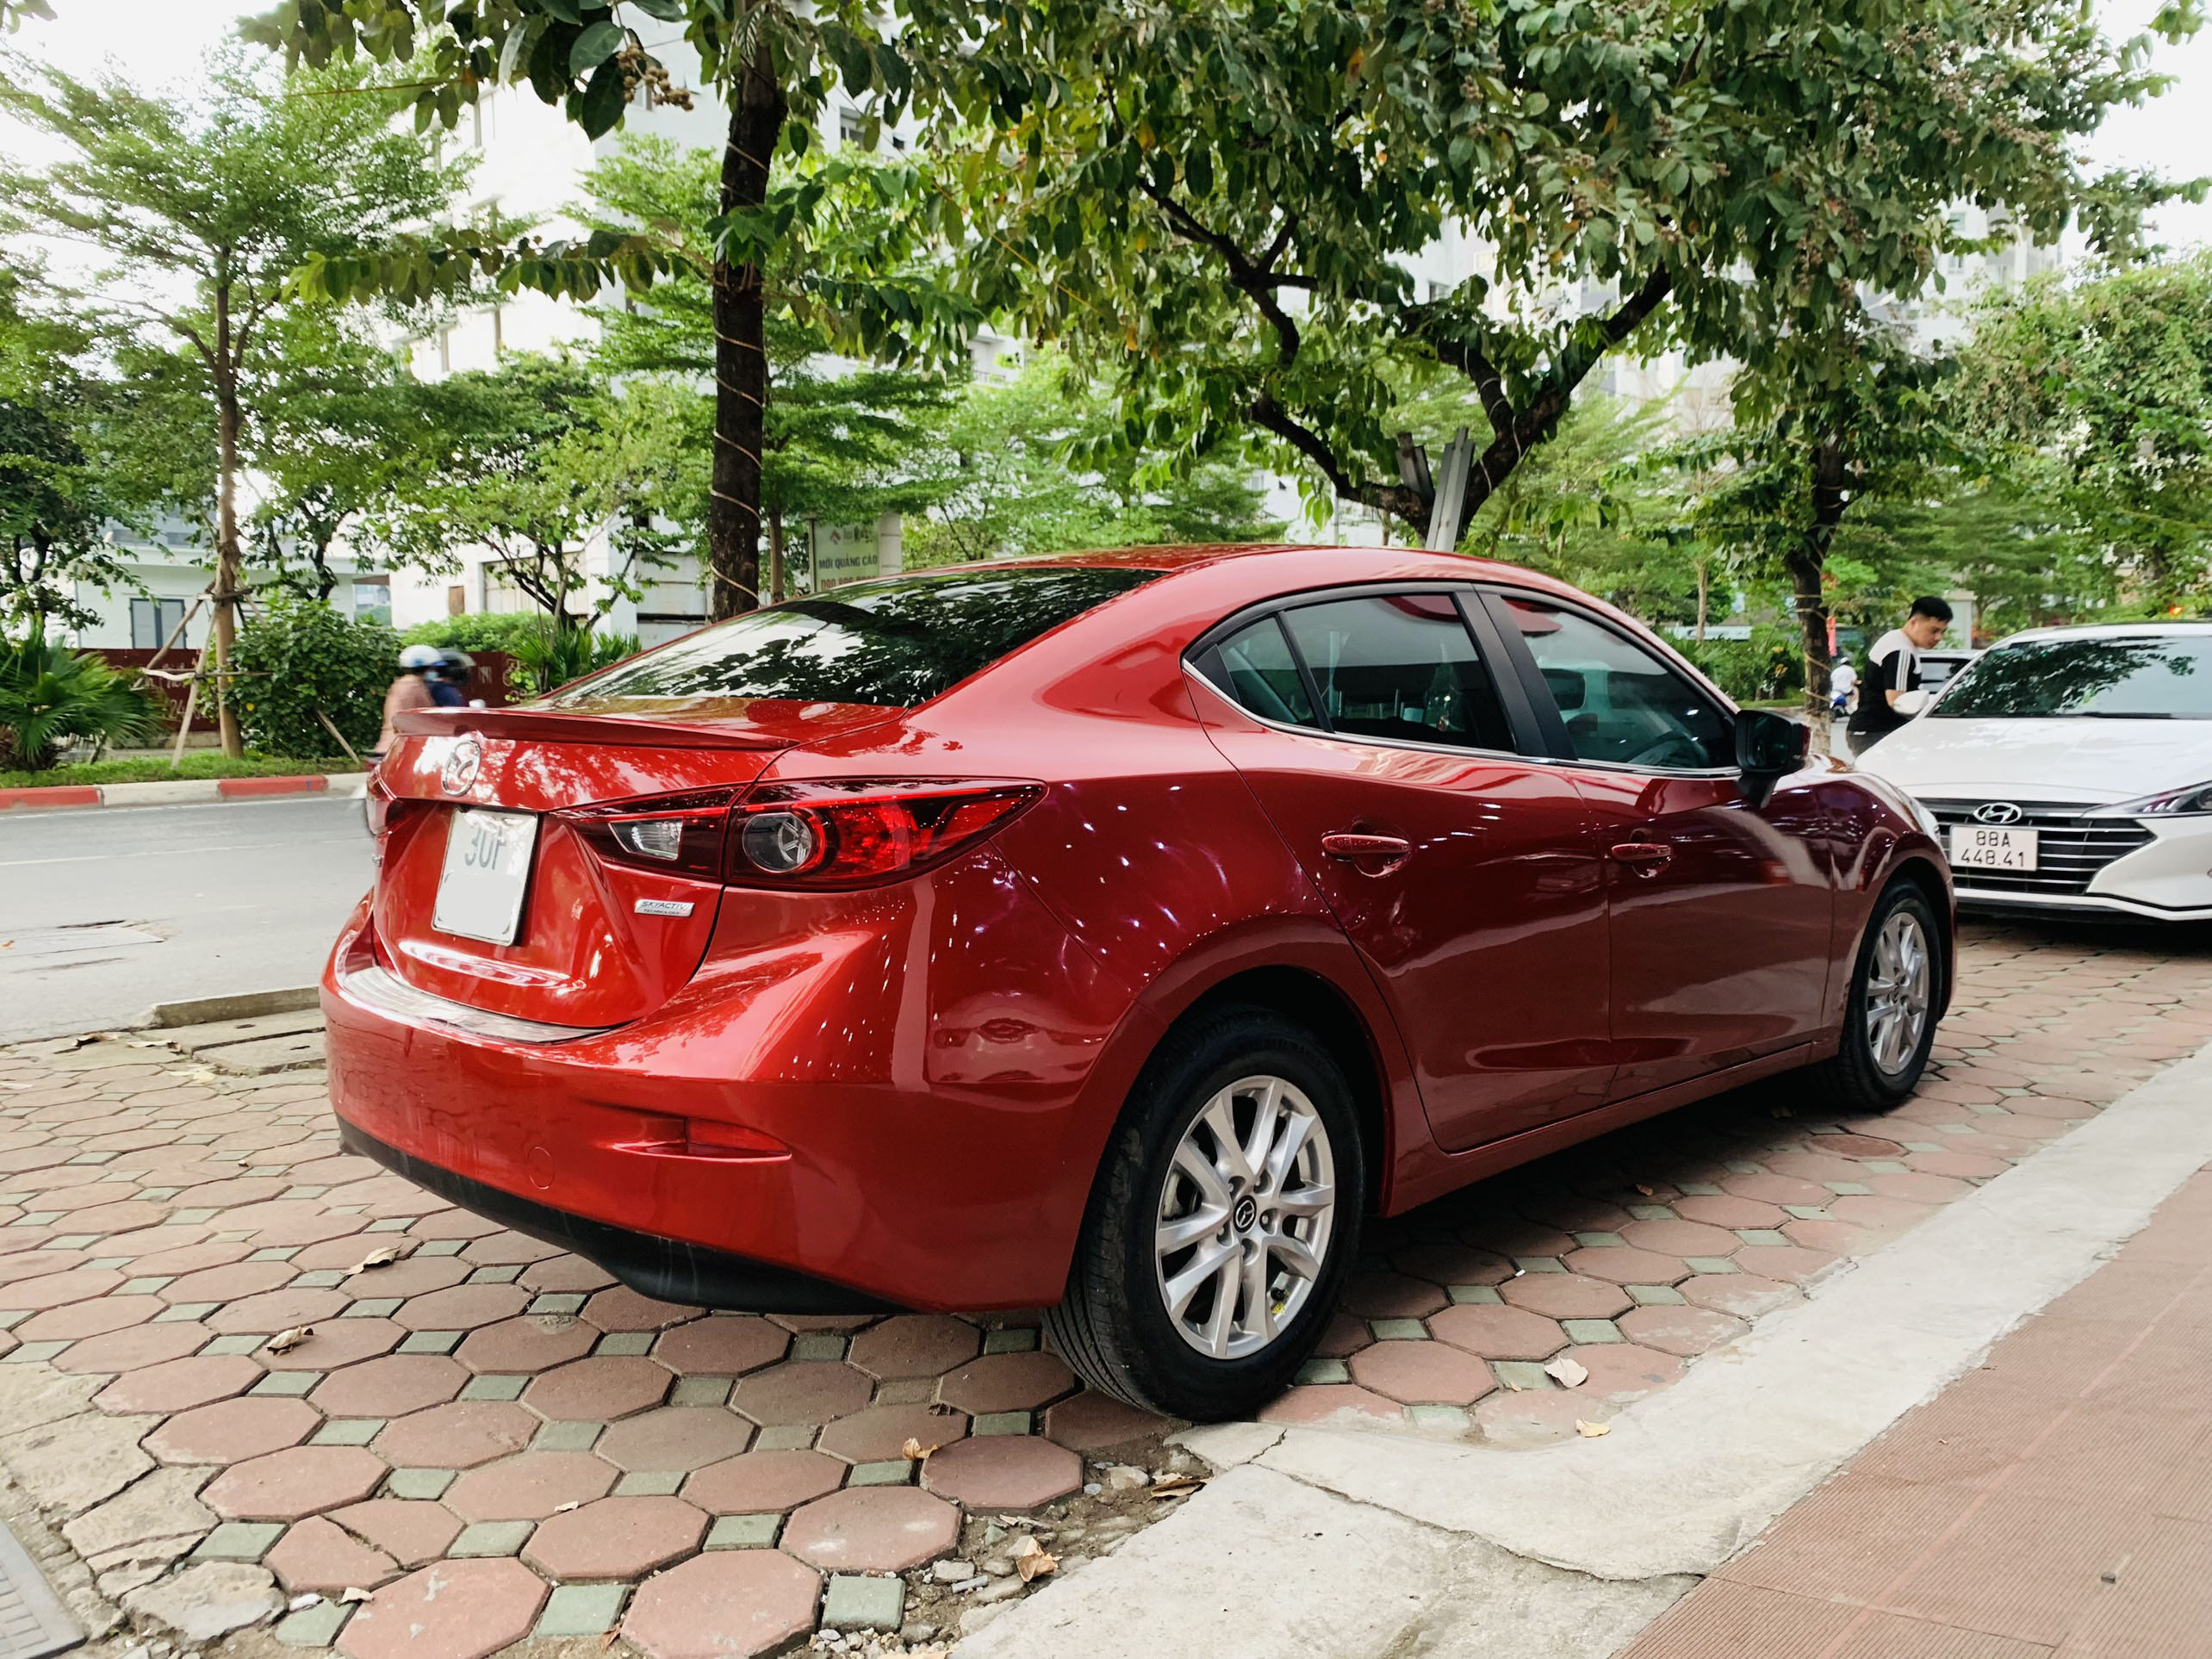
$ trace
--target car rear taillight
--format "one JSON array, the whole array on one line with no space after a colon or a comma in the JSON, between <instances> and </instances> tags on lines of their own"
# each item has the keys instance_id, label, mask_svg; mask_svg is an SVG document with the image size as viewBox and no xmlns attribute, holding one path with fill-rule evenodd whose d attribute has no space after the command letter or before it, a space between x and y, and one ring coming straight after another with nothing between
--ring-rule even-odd
<instances>
[{"instance_id":1,"label":"car rear taillight","mask_svg":"<svg viewBox=\"0 0 2212 1659\"><path fill-rule=\"evenodd\" d=\"M602 856L618 863L751 886L836 888L863 886L912 874L945 861L985 838L1043 792L1036 784L998 781L840 780L766 783L745 792L721 789L570 809L556 813Z\"/></svg>"},{"instance_id":2,"label":"car rear taillight","mask_svg":"<svg viewBox=\"0 0 2212 1659\"><path fill-rule=\"evenodd\" d=\"M721 876L724 843L734 790L720 789L567 810L556 814L603 857L636 867L716 879Z\"/></svg>"},{"instance_id":3,"label":"car rear taillight","mask_svg":"<svg viewBox=\"0 0 2212 1659\"><path fill-rule=\"evenodd\" d=\"M429 803L395 796L372 776L364 792L364 815L372 842L371 861L381 863L387 837Z\"/></svg>"},{"instance_id":4,"label":"car rear taillight","mask_svg":"<svg viewBox=\"0 0 2212 1659\"><path fill-rule=\"evenodd\" d=\"M841 780L772 783L757 786L732 809L724 878L733 885L812 888L861 886L903 877L944 862L984 839L1041 795L1039 786L1016 782Z\"/></svg>"}]
</instances>

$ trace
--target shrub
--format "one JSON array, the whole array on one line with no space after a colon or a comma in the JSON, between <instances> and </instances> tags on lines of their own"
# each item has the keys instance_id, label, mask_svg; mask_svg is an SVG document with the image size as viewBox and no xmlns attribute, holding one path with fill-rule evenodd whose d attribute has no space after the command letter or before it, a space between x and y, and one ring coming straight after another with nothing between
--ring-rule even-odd
<instances>
[{"instance_id":1,"label":"shrub","mask_svg":"<svg viewBox=\"0 0 2212 1659\"><path fill-rule=\"evenodd\" d=\"M65 739L91 737L103 746L150 741L160 727L160 700L94 654L74 652L40 637L16 643L0 643L0 767L34 771L51 767Z\"/></svg>"},{"instance_id":2,"label":"shrub","mask_svg":"<svg viewBox=\"0 0 2212 1659\"><path fill-rule=\"evenodd\" d=\"M401 637L405 644L422 643L471 653L494 649L515 656L544 633L544 618L536 612L478 612L444 618L411 626Z\"/></svg>"},{"instance_id":3,"label":"shrub","mask_svg":"<svg viewBox=\"0 0 2212 1659\"><path fill-rule=\"evenodd\" d=\"M1787 697L1803 687L1803 664L1799 637L1793 629L1758 624L1749 640L1669 638L1669 643L1738 703L1772 701Z\"/></svg>"},{"instance_id":4,"label":"shrub","mask_svg":"<svg viewBox=\"0 0 2212 1659\"><path fill-rule=\"evenodd\" d=\"M345 618L323 603L291 596L275 597L239 632L234 698L246 744L267 753L302 758L339 755L344 752L316 715L326 714L358 755L372 749L381 728L383 698L396 671L399 637L385 624Z\"/></svg>"}]
</instances>

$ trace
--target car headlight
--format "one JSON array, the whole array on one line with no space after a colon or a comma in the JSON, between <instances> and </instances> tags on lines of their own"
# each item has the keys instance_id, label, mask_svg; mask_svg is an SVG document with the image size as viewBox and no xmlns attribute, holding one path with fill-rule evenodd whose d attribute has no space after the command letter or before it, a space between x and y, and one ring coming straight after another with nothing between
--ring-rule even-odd
<instances>
[{"instance_id":1,"label":"car headlight","mask_svg":"<svg viewBox=\"0 0 2212 1659\"><path fill-rule=\"evenodd\" d=\"M2212 782L2196 784L2095 809L2083 816L2093 817L2156 817L2212 816Z\"/></svg>"}]
</instances>

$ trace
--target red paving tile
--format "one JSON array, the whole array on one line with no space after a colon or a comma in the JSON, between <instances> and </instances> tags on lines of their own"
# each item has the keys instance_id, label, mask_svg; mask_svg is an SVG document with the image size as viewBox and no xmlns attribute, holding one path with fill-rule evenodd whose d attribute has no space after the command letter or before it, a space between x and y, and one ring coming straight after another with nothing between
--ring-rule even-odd
<instances>
[{"instance_id":1,"label":"red paving tile","mask_svg":"<svg viewBox=\"0 0 2212 1659\"><path fill-rule=\"evenodd\" d=\"M518 1403L462 1400L399 1417L377 1433L371 1445L395 1466L462 1469L473 1468L525 1448L538 1430L540 1419Z\"/></svg>"},{"instance_id":2,"label":"red paving tile","mask_svg":"<svg viewBox=\"0 0 2212 1659\"><path fill-rule=\"evenodd\" d=\"M301 1399L251 1396L227 1400L188 1410L172 1417L149 1434L142 1443L157 1458L170 1463L233 1463L298 1444L320 1426L321 1415Z\"/></svg>"},{"instance_id":3,"label":"red paving tile","mask_svg":"<svg viewBox=\"0 0 2212 1659\"><path fill-rule=\"evenodd\" d=\"M910 1486L867 1486L844 1489L804 1506L792 1514L779 1541L781 1549L813 1566L832 1573L900 1571L916 1566L949 1551L959 1539L960 1511L942 1499ZM1071 1461L1074 1455L1041 1442L1030 1442Z\"/></svg>"},{"instance_id":4,"label":"red paving tile","mask_svg":"<svg viewBox=\"0 0 2212 1659\"><path fill-rule=\"evenodd\" d=\"M363 1448L332 1445L295 1446L231 1465L201 1490L201 1500L219 1514L237 1519L293 1519L361 1501L375 1490L387 1474L387 1464Z\"/></svg>"},{"instance_id":5,"label":"red paving tile","mask_svg":"<svg viewBox=\"0 0 2212 1659\"><path fill-rule=\"evenodd\" d=\"M526 1374L544 1370L589 1354L599 1338L599 1330L570 1315L530 1315L494 1323L471 1331L457 1349L455 1358L477 1373Z\"/></svg>"},{"instance_id":6,"label":"red paving tile","mask_svg":"<svg viewBox=\"0 0 2212 1659\"><path fill-rule=\"evenodd\" d=\"M370 1590L398 1575L401 1565L383 1551L366 1543L324 1517L317 1516L292 1525L263 1561L289 1594L314 1592L334 1597L354 1587Z\"/></svg>"},{"instance_id":7,"label":"red paving tile","mask_svg":"<svg viewBox=\"0 0 2212 1659\"><path fill-rule=\"evenodd\" d=\"M1401 1403L1469 1406L1496 1385L1488 1366L1480 1359L1442 1341L1391 1340L1378 1343L1353 1356L1349 1365L1354 1383Z\"/></svg>"},{"instance_id":8,"label":"red paving tile","mask_svg":"<svg viewBox=\"0 0 2212 1659\"><path fill-rule=\"evenodd\" d=\"M660 1337L653 1349L654 1358L679 1375L736 1376L766 1366L782 1358L792 1339L789 1333L765 1320L753 1315L718 1315L678 1326Z\"/></svg>"},{"instance_id":9,"label":"red paving tile","mask_svg":"<svg viewBox=\"0 0 2212 1659\"><path fill-rule=\"evenodd\" d=\"M53 1361L60 1370L69 1373L129 1372L192 1356L214 1334L204 1326L191 1321L172 1321L131 1327L75 1343Z\"/></svg>"},{"instance_id":10,"label":"red paving tile","mask_svg":"<svg viewBox=\"0 0 2212 1659\"><path fill-rule=\"evenodd\" d=\"M966 1414L944 1411L924 1403L873 1407L833 1421L824 1427L817 1443L822 1450L854 1463L887 1461L904 1457L904 1446L910 1441L927 1446L947 1445L965 1436L969 1420Z\"/></svg>"},{"instance_id":11,"label":"red paving tile","mask_svg":"<svg viewBox=\"0 0 2212 1659\"><path fill-rule=\"evenodd\" d=\"M70 1341L101 1335L140 1325L163 1313L166 1305L154 1297L111 1296L53 1308L35 1314L15 1327L13 1333L23 1341Z\"/></svg>"},{"instance_id":12,"label":"red paving tile","mask_svg":"<svg viewBox=\"0 0 2212 1659\"><path fill-rule=\"evenodd\" d=\"M267 1370L330 1371L391 1351L407 1334L392 1321L380 1318L359 1317L329 1320L306 1327L306 1338L280 1353L263 1345L252 1356Z\"/></svg>"},{"instance_id":13,"label":"red paving tile","mask_svg":"<svg viewBox=\"0 0 2212 1659\"><path fill-rule=\"evenodd\" d=\"M1059 1357L1041 1350L1026 1352L984 1356L945 1376L939 1383L938 1396L945 1403L972 1414L1041 1408L1073 1389L1075 1381Z\"/></svg>"},{"instance_id":14,"label":"red paving tile","mask_svg":"<svg viewBox=\"0 0 2212 1659\"><path fill-rule=\"evenodd\" d=\"M347 1366L332 1373L308 1395L310 1402L332 1417L395 1418L453 1400L469 1378L466 1370L448 1357L424 1354L394 1354Z\"/></svg>"},{"instance_id":15,"label":"red paving tile","mask_svg":"<svg viewBox=\"0 0 2212 1659\"><path fill-rule=\"evenodd\" d=\"M637 1592L620 1625L621 1633L654 1659L736 1659L773 1651L813 1626L821 1586L820 1575L780 1550L749 1550L711 1551L648 1580ZM363 1654L356 1659L401 1659L401 1655ZM461 1659L482 1659L470 1653Z\"/></svg>"},{"instance_id":16,"label":"red paving tile","mask_svg":"<svg viewBox=\"0 0 2212 1659\"><path fill-rule=\"evenodd\" d=\"M339 1650L355 1659L481 1659L527 1636L549 1592L545 1582L515 1559L438 1562L382 1588L353 1616L339 1637Z\"/></svg>"},{"instance_id":17,"label":"red paving tile","mask_svg":"<svg viewBox=\"0 0 2212 1659\"><path fill-rule=\"evenodd\" d=\"M746 1420L721 1407L672 1407L656 1409L611 1425L594 1444L594 1453L624 1471L691 1471L741 1453L751 1439L752 1427Z\"/></svg>"},{"instance_id":18,"label":"red paving tile","mask_svg":"<svg viewBox=\"0 0 2212 1659\"><path fill-rule=\"evenodd\" d=\"M840 1488L847 1475L846 1464L817 1450L751 1451L698 1471L683 1484L681 1494L693 1503L715 1514L772 1513L789 1509Z\"/></svg>"},{"instance_id":19,"label":"red paving tile","mask_svg":"<svg viewBox=\"0 0 2212 1659\"><path fill-rule=\"evenodd\" d=\"M1047 1438L1079 1452L1092 1453L1150 1437L1163 1436L1178 1426L1177 1421L1142 1411L1104 1395L1087 1390L1048 1408L1043 1429Z\"/></svg>"},{"instance_id":20,"label":"red paving tile","mask_svg":"<svg viewBox=\"0 0 2212 1659\"><path fill-rule=\"evenodd\" d=\"M848 1357L851 1364L879 1379L935 1377L975 1357L980 1346L980 1333L968 1322L945 1316L904 1316L889 1319L861 1333L854 1340Z\"/></svg>"},{"instance_id":21,"label":"red paving tile","mask_svg":"<svg viewBox=\"0 0 2212 1659\"><path fill-rule=\"evenodd\" d=\"M560 1420L608 1420L645 1410L661 1402L673 1381L670 1372L644 1357L595 1356L564 1364L538 1376L529 1386L524 1396L527 1404L547 1418Z\"/></svg>"},{"instance_id":22,"label":"red paving tile","mask_svg":"<svg viewBox=\"0 0 2212 1659\"><path fill-rule=\"evenodd\" d=\"M612 1465L584 1451L531 1451L461 1474L445 1493L441 1501L465 1520L544 1519L568 1504L581 1504L605 1495L614 1483L617 1473Z\"/></svg>"},{"instance_id":23,"label":"red paving tile","mask_svg":"<svg viewBox=\"0 0 2212 1659\"><path fill-rule=\"evenodd\" d=\"M649 1298L626 1286L617 1286L593 1295L583 1310L583 1317L603 1332L639 1332L660 1330L696 1317L702 1312L699 1308L672 1304Z\"/></svg>"},{"instance_id":24,"label":"red paving tile","mask_svg":"<svg viewBox=\"0 0 2212 1659\"><path fill-rule=\"evenodd\" d=\"M872 1386L866 1375L837 1361L794 1361L782 1363L745 1376L738 1383L730 1398L730 1406L762 1427L823 1424L864 1407L871 1396Z\"/></svg>"},{"instance_id":25,"label":"red paving tile","mask_svg":"<svg viewBox=\"0 0 2212 1659\"><path fill-rule=\"evenodd\" d=\"M1612 1318L1635 1304L1619 1284L1569 1273L1526 1273L1498 1287L1503 1300L1513 1307L1556 1320Z\"/></svg>"},{"instance_id":26,"label":"red paving tile","mask_svg":"<svg viewBox=\"0 0 2212 1659\"><path fill-rule=\"evenodd\" d=\"M634 1579L680 1558L698 1547L709 1518L693 1505L668 1495L604 1498L550 1518L534 1529L523 1555L525 1562L555 1580Z\"/></svg>"},{"instance_id":27,"label":"red paving tile","mask_svg":"<svg viewBox=\"0 0 2212 1659\"><path fill-rule=\"evenodd\" d=\"M463 1526L461 1519L437 1502L384 1498L371 1500L331 1512L327 1518L408 1569L442 1556Z\"/></svg>"},{"instance_id":28,"label":"red paving tile","mask_svg":"<svg viewBox=\"0 0 2212 1659\"><path fill-rule=\"evenodd\" d=\"M1082 1462L1073 1451L1047 1441L1026 1436L997 1435L960 1440L932 1454L923 1465L923 1484L929 1490L974 1509L1027 1510L1074 1492L1083 1482Z\"/></svg>"}]
</instances>

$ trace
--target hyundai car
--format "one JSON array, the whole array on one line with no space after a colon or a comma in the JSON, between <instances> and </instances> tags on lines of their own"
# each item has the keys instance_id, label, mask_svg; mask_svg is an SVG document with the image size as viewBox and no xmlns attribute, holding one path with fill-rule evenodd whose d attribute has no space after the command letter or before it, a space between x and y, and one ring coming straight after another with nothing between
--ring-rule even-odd
<instances>
[{"instance_id":1,"label":"hyundai car","mask_svg":"<svg viewBox=\"0 0 2212 1659\"><path fill-rule=\"evenodd\" d=\"M1741 1084L1792 1072L1840 1114L1880 1111L1914 1089L1950 992L1953 904L1944 860L1925 817L1893 786L1807 755L1807 728L1772 713L1743 711L1643 626L1556 581L1507 565L1390 548L1228 547L1077 555L868 581L758 610L641 655L523 707L409 712L370 786L378 874L337 942L324 981L332 1097L349 1146L461 1204L591 1258L642 1292L680 1303L804 1313L1044 1308L1053 1344L1088 1382L1130 1402L1201 1420L1244 1414L1287 1382L1315 1347L1368 1217L1397 1213L1506 1167Z\"/></svg>"},{"instance_id":2,"label":"hyundai car","mask_svg":"<svg viewBox=\"0 0 2212 1659\"><path fill-rule=\"evenodd\" d=\"M1960 904L1977 909L2164 921L2212 920L2212 625L2162 623L2042 629L2010 636L1950 682L1926 713L1886 737L1861 760L1862 767L1906 789L1942 824Z\"/></svg>"}]
</instances>

